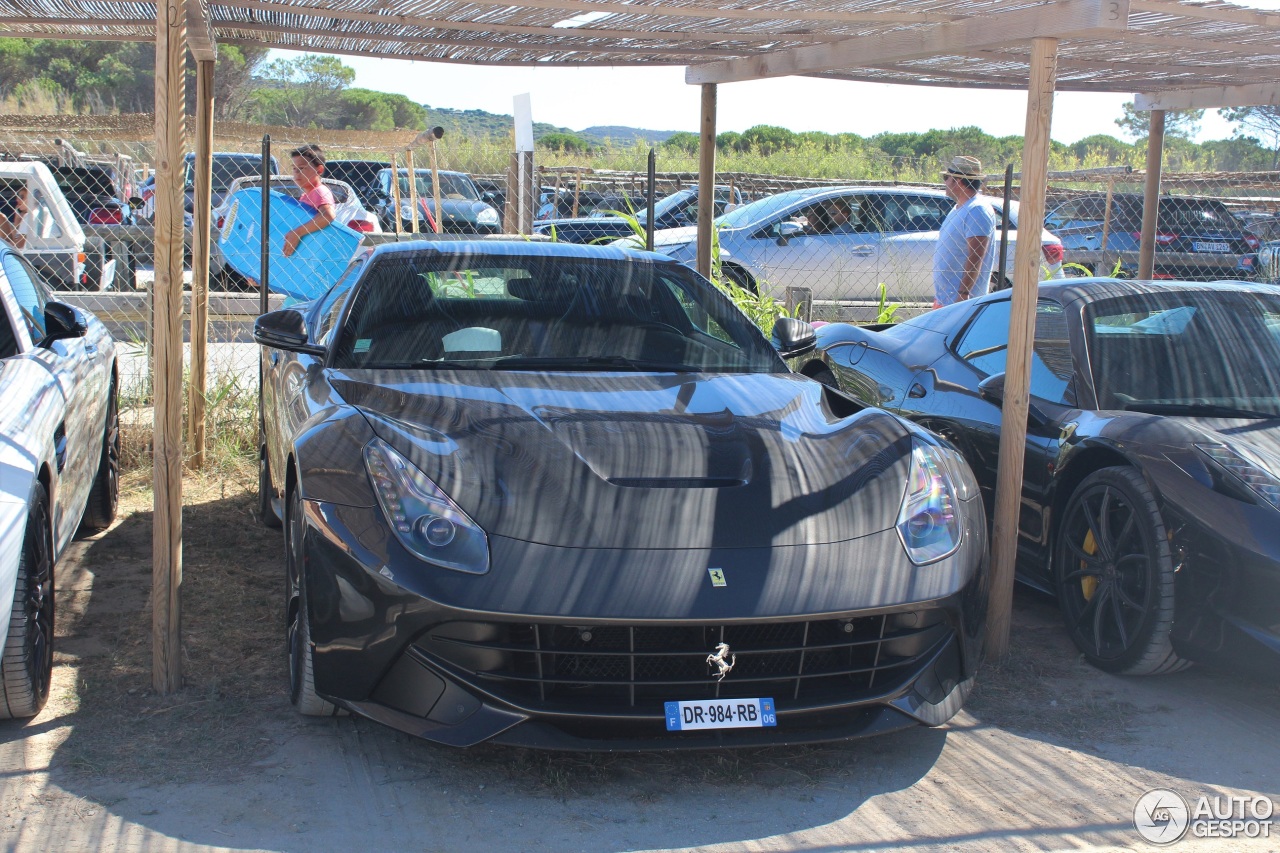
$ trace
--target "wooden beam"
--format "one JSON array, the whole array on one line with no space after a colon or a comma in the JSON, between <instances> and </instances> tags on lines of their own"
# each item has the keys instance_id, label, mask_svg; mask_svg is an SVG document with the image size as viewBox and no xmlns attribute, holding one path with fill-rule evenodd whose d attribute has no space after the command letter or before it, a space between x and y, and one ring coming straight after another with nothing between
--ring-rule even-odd
<instances>
[{"instance_id":1,"label":"wooden beam","mask_svg":"<svg viewBox=\"0 0 1280 853\"><path fill-rule=\"evenodd\" d=\"M710 279L712 271L712 234L715 204L715 177L717 88L716 84L703 84L701 88L701 103L699 157L699 187L695 265L696 272Z\"/></svg>"},{"instance_id":2,"label":"wooden beam","mask_svg":"<svg viewBox=\"0 0 1280 853\"><path fill-rule=\"evenodd\" d=\"M1026 445L1026 428L1030 398L1030 379L1042 245L1038 238L1017 241L1000 435L998 473L992 534L991 572L986 640L987 654L998 660L1008 653ZM1035 38L1032 43L1030 78L1023 153L1023 176L1019 197L1019 233L1025 236L1041 234L1043 226L1058 43L1057 39Z\"/></svg>"},{"instance_id":3,"label":"wooden beam","mask_svg":"<svg viewBox=\"0 0 1280 853\"><path fill-rule=\"evenodd\" d=\"M258 10L293 16L318 18L330 21L348 21L384 24L388 26L415 27L442 30L562 37L578 34L593 38L609 38L650 41L731 41L775 43L780 41L804 43L817 43L839 40L842 36L825 32L781 33L774 31L741 32L721 28L692 30L612 29L589 25L578 28L505 24L485 21L481 23L465 20L450 20L419 15L403 15L386 12L365 12L321 6L296 5L268 0L213 0L212 7ZM221 21L223 28L235 27L232 22Z\"/></svg>"},{"instance_id":4,"label":"wooden beam","mask_svg":"<svg viewBox=\"0 0 1280 853\"><path fill-rule=\"evenodd\" d=\"M188 434L192 450L192 467L198 470L205 466L205 446L207 371L207 347L209 320L209 261L211 226L211 184L213 133L214 80L215 61L207 59L197 60L196 151L194 166L194 196L192 262L192 288L190 330L190 377L188 389Z\"/></svg>"},{"instance_id":5,"label":"wooden beam","mask_svg":"<svg viewBox=\"0 0 1280 853\"><path fill-rule=\"evenodd\" d=\"M184 0L186 15L188 48L196 62L207 61L215 61L217 57L217 47L209 8L205 0Z\"/></svg>"},{"instance_id":6,"label":"wooden beam","mask_svg":"<svg viewBox=\"0 0 1280 853\"><path fill-rule=\"evenodd\" d=\"M1162 154L1165 125L1165 111L1152 109L1150 119L1144 192L1144 202L1139 251L1138 279L1151 280L1154 272L1155 235L1160 197Z\"/></svg>"},{"instance_id":7,"label":"wooden beam","mask_svg":"<svg viewBox=\"0 0 1280 853\"><path fill-rule=\"evenodd\" d=\"M919 27L848 39L830 44L800 47L769 54L688 67L685 81L690 84L719 83L792 75L877 64L890 64L933 56L946 56L1042 37L1112 38L1127 28L1129 0L1061 0L1055 2L925 27Z\"/></svg>"},{"instance_id":8,"label":"wooden beam","mask_svg":"<svg viewBox=\"0 0 1280 853\"><path fill-rule=\"evenodd\" d=\"M156 150L154 283L153 288L154 332L153 380L154 396L153 453L153 689L162 696L182 688L181 625L182 543L182 321L183 253L186 18L180 0L168 0L157 5L155 81Z\"/></svg>"},{"instance_id":9,"label":"wooden beam","mask_svg":"<svg viewBox=\"0 0 1280 853\"><path fill-rule=\"evenodd\" d=\"M1198 109L1221 107L1262 106L1280 106L1280 83L1269 82L1249 85L1203 88L1135 95L1135 108L1140 111Z\"/></svg>"}]
</instances>

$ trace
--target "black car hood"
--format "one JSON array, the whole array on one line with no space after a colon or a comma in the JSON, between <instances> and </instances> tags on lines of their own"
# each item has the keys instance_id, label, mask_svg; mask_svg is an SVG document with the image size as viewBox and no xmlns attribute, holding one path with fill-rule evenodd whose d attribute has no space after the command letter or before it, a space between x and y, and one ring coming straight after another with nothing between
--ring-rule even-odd
<instances>
[{"instance_id":1,"label":"black car hood","mask_svg":"<svg viewBox=\"0 0 1280 853\"><path fill-rule=\"evenodd\" d=\"M560 547L621 548L760 547L838 542L891 528L896 522L909 465L911 435L896 417L875 409L840 419L827 406L822 385L790 374L708 375L496 372L482 371L352 371L332 376L334 390L368 417L375 432L418 466L489 533Z\"/></svg>"},{"instance_id":2,"label":"black car hood","mask_svg":"<svg viewBox=\"0 0 1280 853\"><path fill-rule=\"evenodd\" d=\"M492 207L487 203L479 200L457 199L441 199L441 205L445 221L460 221L475 224L480 213Z\"/></svg>"}]
</instances>

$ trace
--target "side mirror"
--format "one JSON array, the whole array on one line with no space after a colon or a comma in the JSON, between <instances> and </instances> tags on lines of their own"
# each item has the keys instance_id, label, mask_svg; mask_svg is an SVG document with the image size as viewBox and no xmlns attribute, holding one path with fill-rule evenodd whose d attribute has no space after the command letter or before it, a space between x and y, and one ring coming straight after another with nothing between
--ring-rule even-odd
<instances>
[{"instance_id":1,"label":"side mirror","mask_svg":"<svg viewBox=\"0 0 1280 853\"><path fill-rule=\"evenodd\" d=\"M45 307L44 316L46 333L44 338L39 342L39 346L46 347L58 340L71 339L84 337L87 332L87 325L82 315L73 307L64 303L56 302L48 302Z\"/></svg>"},{"instance_id":2,"label":"side mirror","mask_svg":"<svg viewBox=\"0 0 1280 853\"><path fill-rule=\"evenodd\" d=\"M1006 373L1002 372L987 377L980 381L978 386L979 394L982 398L997 406L1002 407L1005 394ZM1049 417L1031 400L1028 406L1028 423L1033 426L1040 427L1049 423Z\"/></svg>"},{"instance_id":3,"label":"side mirror","mask_svg":"<svg viewBox=\"0 0 1280 853\"><path fill-rule=\"evenodd\" d=\"M796 318L780 317L774 324L771 343L784 359L802 355L814 349L816 345L816 333L812 325Z\"/></svg>"},{"instance_id":4,"label":"side mirror","mask_svg":"<svg viewBox=\"0 0 1280 853\"><path fill-rule=\"evenodd\" d=\"M287 308L264 314L257 318L254 325L253 335L256 342L262 345L287 351L315 355L324 354L324 348L309 343L304 317L299 311Z\"/></svg>"},{"instance_id":5,"label":"side mirror","mask_svg":"<svg viewBox=\"0 0 1280 853\"><path fill-rule=\"evenodd\" d=\"M804 233L804 227L798 223L791 221L784 221L779 224L777 242L778 246L787 246L791 238L799 236Z\"/></svg>"}]
</instances>

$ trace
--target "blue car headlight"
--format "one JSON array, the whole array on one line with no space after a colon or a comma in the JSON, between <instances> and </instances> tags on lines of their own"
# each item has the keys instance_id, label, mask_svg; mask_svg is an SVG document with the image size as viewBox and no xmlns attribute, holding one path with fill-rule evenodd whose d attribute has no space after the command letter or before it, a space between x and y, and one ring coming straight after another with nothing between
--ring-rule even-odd
<instances>
[{"instance_id":1,"label":"blue car headlight","mask_svg":"<svg viewBox=\"0 0 1280 853\"><path fill-rule=\"evenodd\" d=\"M1228 446L1219 444L1198 444L1197 449L1220 467L1240 480L1255 494L1272 507L1280 510L1280 480L1265 467L1260 460Z\"/></svg>"},{"instance_id":2,"label":"blue car headlight","mask_svg":"<svg viewBox=\"0 0 1280 853\"><path fill-rule=\"evenodd\" d=\"M499 215L496 209L492 207L485 207L478 212L476 218L477 225L493 225L495 226L499 224Z\"/></svg>"},{"instance_id":3,"label":"blue car headlight","mask_svg":"<svg viewBox=\"0 0 1280 853\"><path fill-rule=\"evenodd\" d=\"M978 494L976 483L965 461L952 449L914 440L911 455L911 467L897 523L897 530L909 558L917 565L925 565L942 559L954 553L962 542L962 502Z\"/></svg>"},{"instance_id":4,"label":"blue car headlight","mask_svg":"<svg viewBox=\"0 0 1280 853\"><path fill-rule=\"evenodd\" d=\"M381 439L375 438L364 449L365 463L381 508L397 540L409 551L425 561L448 569L475 574L485 574L489 568L489 551L486 533L433 482L409 461Z\"/></svg>"}]
</instances>

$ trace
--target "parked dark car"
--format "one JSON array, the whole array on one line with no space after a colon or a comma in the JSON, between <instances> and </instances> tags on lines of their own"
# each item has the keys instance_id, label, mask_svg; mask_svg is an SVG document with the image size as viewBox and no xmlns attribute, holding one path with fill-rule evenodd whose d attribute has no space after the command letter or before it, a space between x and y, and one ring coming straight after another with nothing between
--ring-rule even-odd
<instances>
[{"instance_id":1,"label":"parked dark car","mask_svg":"<svg viewBox=\"0 0 1280 853\"><path fill-rule=\"evenodd\" d=\"M316 303L266 314L254 326L266 353L261 511L285 533L291 696L306 715L351 710L416 736L460 747L486 741L575 749L735 746L848 738L918 724L939 725L957 711L973 682L985 612L985 518L973 477L955 449L916 426L789 372L757 328L711 283L662 256L612 248L524 242L436 241L380 245ZM812 346L812 328L788 318L780 330L793 347Z\"/></svg>"},{"instance_id":2,"label":"parked dark car","mask_svg":"<svg viewBox=\"0 0 1280 853\"><path fill-rule=\"evenodd\" d=\"M390 168L390 162L366 160L328 160L325 165L324 176L347 183L355 190L362 206L371 211L377 208L381 190L378 175L381 170Z\"/></svg>"},{"instance_id":3,"label":"parked dark car","mask_svg":"<svg viewBox=\"0 0 1280 853\"><path fill-rule=\"evenodd\" d=\"M78 167L50 165L50 170L68 202L76 218L83 225L114 224L132 224L134 219L132 206L129 199L122 197L114 170L103 166Z\"/></svg>"},{"instance_id":4,"label":"parked dark car","mask_svg":"<svg viewBox=\"0 0 1280 853\"><path fill-rule=\"evenodd\" d=\"M633 229L625 219L611 215L581 217L574 219L545 219L534 223L534 233L550 235L553 231L560 242L587 243L634 235ZM686 227L696 225L698 193L697 188L686 188L655 202L654 221L657 229ZM715 216L723 214L731 203L738 204L742 201L741 193L735 188L717 186L715 192ZM643 227L647 222L647 210L642 207L635 212L635 219Z\"/></svg>"},{"instance_id":5,"label":"parked dark car","mask_svg":"<svg viewBox=\"0 0 1280 853\"><path fill-rule=\"evenodd\" d=\"M1158 210L1155 239L1156 247L1154 277L1164 279L1197 280L1233 279L1250 273L1241 263L1241 258L1256 251L1261 243L1224 204L1213 199L1178 196L1161 196ZM1113 195L1110 221L1104 246L1102 230L1107 198L1102 195L1091 195L1071 200L1056 207L1046 216L1045 225L1061 239L1069 262L1075 261L1073 252L1090 251L1139 252L1144 203L1143 195L1118 193ZM1121 267L1128 275L1136 274L1136 265L1131 263ZM1091 271L1102 276L1111 273L1111 269L1096 268Z\"/></svg>"},{"instance_id":6,"label":"parked dark car","mask_svg":"<svg viewBox=\"0 0 1280 853\"><path fill-rule=\"evenodd\" d=\"M437 170L440 185L440 211L435 210L432 169L415 169L415 184L418 206L418 227L421 232L430 231L430 222L439 215L443 232L459 234L495 234L501 231L501 218L497 210L482 198L481 192L467 174L460 172ZM396 213L392 185L391 168L378 172L379 192L374 210L379 215L384 231L391 232L396 231ZM400 231L413 232L412 200L408 169L397 169L399 179Z\"/></svg>"},{"instance_id":7,"label":"parked dark car","mask_svg":"<svg viewBox=\"0 0 1280 853\"><path fill-rule=\"evenodd\" d=\"M1069 634L1089 661L1108 671L1135 674L1172 673L1194 660L1275 662L1280 651L1280 370L1280 292L1263 284L1127 282L1110 279L1073 279L1039 285L1017 567L1019 580L1057 596ZM974 468L989 508L995 488L1010 304L1007 291L927 313L901 324L876 330L837 324L820 328L816 351L790 360L796 369L927 427L956 445Z\"/></svg>"}]
</instances>

